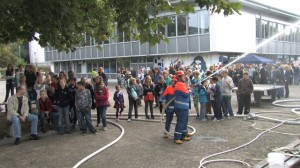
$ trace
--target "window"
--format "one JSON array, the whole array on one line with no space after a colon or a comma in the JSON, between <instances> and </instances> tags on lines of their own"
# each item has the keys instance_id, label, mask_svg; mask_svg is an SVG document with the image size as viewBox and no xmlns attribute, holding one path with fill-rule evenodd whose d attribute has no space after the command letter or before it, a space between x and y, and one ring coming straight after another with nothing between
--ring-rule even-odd
<instances>
[{"instance_id":1,"label":"window","mask_svg":"<svg viewBox=\"0 0 300 168\"><path fill-rule=\"evenodd\" d=\"M160 25L158 25L158 32L163 33L161 34L165 35L165 27L164 27Z\"/></svg>"},{"instance_id":2,"label":"window","mask_svg":"<svg viewBox=\"0 0 300 168\"><path fill-rule=\"evenodd\" d=\"M76 62L75 71L77 73L81 73L81 66L82 62L80 61L78 62Z\"/></svg>"},{"instance_id":3,"label":"window","mask_svg":"<svg viewBox=\"0 0 300 168\"><path fill-rule=\"evenodd\" d=\"M296 35L297 29L296 28L292 28L291 31L291 42L296 42Z\"/></svg>"},{"instance_id":4,"label":"window","mask_svg":"<svg viewBox=\"0 0 300 168\"><path fill-rule=\"evenodd\" d=\"M198 34L198 20L197 13L191 13L193 14L189 14L188 17L188 31L189 35Z\"/></svg>"},{"instance_id":5,"label":"window","mask_svg":"<svg viewBox=\"0 0 300 168\"><path fill-rule=\"evenodd\" d=\"M200 23L199 30L200 34L210 33L209 32L209 14L207 10L205 10L197 12L199 13L199 17Z\"/></svg>"},{"instance_id":6,"label":"window","mask_svg":"<svg viewBox=\"0 0 300 168\"><path fill-rule=\"evenodd\" d=\"M284 25L280 24L278 24L278 31L280 32L284 30ZM279 40L280 41L284 41L284 35L282 35L278 38Z\"/></svg>"},{"instance_id":7,"label":"window","mask_svg":"<svg viewBox=\"0 0 300 168\"><path fill-rule=\"evenodd\" d=\"M104 63L104 73L110 73L110 69L109 60L105 60Z\"/></svg>"},{"instance_id":8,"label":"window","mask_svg":"<svg viewBox=\"0 0 300 168\"><path fill-rule=\"evenodd\" d=\"M110 73L117 73L116 70L116 59L111 59L110 62Z\"/></svg>"},{"instance_id":9,"label":"window","mask_svg":"<svg viewBox=\"0 0 300 168\"><path fill-rule=\"evenodd\" d=\"M60 63L59 62L55 62L54 65L54 71L55 73L59 73L60 71Z\"/></svg>"},{"instance_id":10,"label":"window","mask_svg":"<svg viewBox=\"0 0 300 168\"><path fill-rule=\"evenodd\" d=\"M167 36L170 37L176 36L176 17L174 16L170 16L168 17L170 21L170 22L167 26Z\"/></svg>"},{"instance_id":11,"label":"window","mask_svg":"<svg viewBox=\"0 0 300 168\"><path fill-rule=\"evenodd\" d=\"M186 15L178 15L177 18L177 24L178 36L182 36L186 35Z\"/></svg>"},{"instance_id":12,"label":"window","mask_svg":"<svg viewBox=\"0 0 300 168\"><path fill-rule=\"evenodd\" d=\"M264 20L262 20L262 25L261 23L262 31L262 38L266 39L270 37L269 30L268 21Z\"/></svg>"}]
</instances>

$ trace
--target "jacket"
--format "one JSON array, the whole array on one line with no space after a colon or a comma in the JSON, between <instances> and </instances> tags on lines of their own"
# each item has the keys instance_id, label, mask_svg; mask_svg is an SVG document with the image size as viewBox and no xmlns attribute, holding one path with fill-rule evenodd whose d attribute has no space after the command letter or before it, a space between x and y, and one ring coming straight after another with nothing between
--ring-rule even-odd
<instances>
[{"instance_id":1,"label":"jacket","mask_svg":"<svg viewBox=\"0 0 300 168\"><path fill-rule=\"evenodd\" d=\"M40 98L38 99L39 105L39 111L40 113L44 113L45 109L42 98ZM49 98L46 98L45 101L46 101L46 105L47 111L52 112L52 103Z\"/></svg>"},{"instance_id":2,"label":"jacket","mask_svg":"<svg viewBox=\"0 0 300 168\"><path fill-rule=\"evenodd\" d=\"M242 78L238 83L238 93L241 94L252 94L253 90L253 84L251 80L250 79L246 79Z\"/></svg>"},{"instance_id":3,"label":"jacket","mask_svg":"<svg viewBox=\"0 0 300 168\"><path fill-rule=\"evenodd\" d=\"M109 94L108 90L105 86L102 91L101 89L96 89L94 93L95 101L96 101L96 105L97 109L99 107L106 107L108 106L108 102Z\"/></svg>"},{"instance_id":4,"label":"jacket","mask_svg":"<svg viewBox=\"0 0 300 168\"><path fill-rule=\"evenodd\" d=\"M226 78L224 77L223 76L221 88L222 92L222 95L225 96L231 96L232 90L232 89L234 86L234 85L233 81L231 77L227 76Z\"/></svg>"},{"instance_id":5,"label":"jacket","mask_svg":"<svg viewBox=\"0 0 300 168\"><path fill-rule=\"evenodd\" d=\"M136 85L129 85L129 87L128 85L126 89L128 94L128 99L137 100L133 97L132 92L132 88L137 94L137 89Z\"/></svg>"},{"instance_id":6,"label":"jacket","mask_svg":"<svg viewBox=\"0 0 300 168\"><path fill-rule=\"evenodd\" d=\"M207 103L208 101L207 92L205 88L204 89L203 85L200 85L199 88L199 93L200 103Z\"/></svg>"},{"instance_id":7,"label":"jacket","mask_svg":"<svg viewBox=\"0 0 300 168\"><path fill-rule=\"evenodd\" d=\"M7 119L7 120L11 121L11 117L14 116L19 116L18 112L17 114L18 108L19 103L16 95L14 95L12 96L8 99L7 108L8 106ZM22 103L21 114L26 118L28 115L29 114L28 99L26 96L23 96Z\"/></svg>"},{"instance_id":8,"label":"jacket","mask_svg":"<svg viewBox=\"0 0 300 168\"><path fill-rule=\"evenodd\" d=\"M65 107L69 105L70 105L70 99L71 95L68 88L67 87L66 85L64 89L62 89L59 85L55 92L54 99L56 105L60 107Z\"/></svg>"},{"instance_id":9,"label":"jacket","mask_svg":"<svg viewBox=\"0 0 300 168\"><path fill-rule=\"evenodd\" d=\"M181 82L177 82L175 85L175 89L174 93L175 99L174 107L180 109L187 109L188 111L189 107L190 97L190 93L188 87L185 83Z\"/></svg>"},{"instance_id":10,"label":"jacket","mask_svg":"<svg viewBox=\"0 0 300 168\"><path fill-rule=\"evenodd\" d=\"M149 93L147 92L152 92L154 96L154 88L153 84L149 84L151 85L149 86L145 84L143 86L143 95L145 96Z\"/></svg>"},{"instance_id":11,"label":"jacket","mask_svg":"<svg viewBox=\"0 0 300 168\"><path fill-rule=\"evenodd\" d=\"M164 105L170 101L170 100L174 98L174 94L175 88L171 85L172 86L168 86L165 90L163 94L163 103ZM174 112L174 101L172 101L168 106L166 109L166 112Z\"/></svg>"},{"instance_id":12,"label":"jacket","mask_svg":"<svg viewBox=\"0 0 300 168\"><path fill-rule=\"evenodd\" d=\"M75 100L75 105L77 109L87 108L91 108L92 104L92 97L90 91L87 89L85 89L81 91L79 90L76 95Z\"/></svg>"}]
</instances>

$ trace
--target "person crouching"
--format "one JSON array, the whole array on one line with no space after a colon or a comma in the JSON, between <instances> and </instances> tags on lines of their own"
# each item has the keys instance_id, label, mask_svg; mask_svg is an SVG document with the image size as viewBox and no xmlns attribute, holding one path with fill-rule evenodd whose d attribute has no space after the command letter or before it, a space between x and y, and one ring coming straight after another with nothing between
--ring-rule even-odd
<instances>
[{"instance_id":1,"label":"person crouching","mask_svg":"<svg viewBox=\"0 0 300 168\"><path fill-rule=\"evenodd\" d=\"M83 134L85 134L87 130L87 126L89 130L89 131L94 134L96 133L96 129L93 127L92 122L91 114L92 98L90 91L87 89L85 89L85 83L81 81L77 83L78 87L78 91L75 98L75 105L77 110L77 114L79 127Z\"/></svg>"}]
</instances>

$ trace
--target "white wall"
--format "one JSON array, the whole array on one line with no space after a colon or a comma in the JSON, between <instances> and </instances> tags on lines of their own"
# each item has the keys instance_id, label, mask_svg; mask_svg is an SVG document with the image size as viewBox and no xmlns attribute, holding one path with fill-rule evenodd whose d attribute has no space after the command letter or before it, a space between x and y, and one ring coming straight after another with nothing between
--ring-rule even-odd
<instances>
[{"instance_id":1,"label":"white wall","mask_svg":"<svg viewBox=\"0 0 300 168\"><path fill-rule=\"evenodd\" d=\"M45 63L45 53L44 48L41 47L36 40L34 40L29 43L29 53L30 63L32 64ZM38 39L39 35L38 33L37 33L35 35Z\"/></svg>"},{"instance_id":2,"label":"white wall","mask_svg":"<svg viewBox=\"0 0 300 168\"><path fill-rule=\"evenodd\" d=\"M223 14L215 14L211 15L210 20L210 43L211 51L232 52L255 52L256 40L256 19L255 15L244 12L242 12L242 15L237 14L225 17Z\"/></svg>"}]
</instances>

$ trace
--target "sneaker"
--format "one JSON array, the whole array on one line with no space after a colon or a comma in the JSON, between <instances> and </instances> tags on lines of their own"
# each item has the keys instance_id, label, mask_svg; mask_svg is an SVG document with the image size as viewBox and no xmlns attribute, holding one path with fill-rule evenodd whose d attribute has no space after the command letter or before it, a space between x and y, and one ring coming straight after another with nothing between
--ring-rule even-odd
<instances>
[{"instance_id":1,"label":"sneaker","mask_svg":"<svg viewBox=\"0 0 300 168\"><path fill-rule=\"evenodd\" d=\"M107 127L103 127L103 129L101 130L106 131L107 129Z\"/></svg>"},{"instance_id":2,"label":"sneaker","mask_svg":"<svg viewBox=\"0 0 300 168\"><path fill-rule=\"evenodd\" d=\"M44 128L42 128L41 131L42 133L46 133L48 131Z\"/></svg>"},{"instance_id":3,"label":"sneaker","mask_svg":"<svg viewBox=\"0 0 300 168\"><path fill-rule=\"evenodd\" d=\"M236 117L232 116L229 116L228 119L234 119Z\"/></svg>"},{"instance_id":4,"label":"sneaker","mask_svg":"<svg viewBox=\"0 0 300 168\"><path fill-rule=\"evenodd\" d=\"M220 121L220 120L216 118L212 121L217 122L215 121Z\"/></svg>"},{"instance_id":5,"label":"sneaker","mask_svg":"<svg viewBox=\"0 0 300 168\"><path fill-rule=\"evenodd\" d=\"M190 138L186 136L187 137L185 137L180 140L189 141L192 139Z\"/></svg>"},{"instance_id":6,"label":"sneaker","mask_svg":"<svg viewBox=\"0 0 300 168\"><path fill-rule=\"evenodd\" d=\"M189 133L188 132L187 137L190 137L194 135L190 133Z\"/></svg>"},{"instance_id":7,"label":"sneaker","mask_svg":"<svg viewBox=\"0 0 300 168\"><path fill-rule=\"evenodd\" d=\"M131 119L126 120L129 122L131 122Z\"/></svg>"},{"instance_id":8,"label":"sneaker","mask_svg":"<svg viewBox=\"0 0 300 168\"><path fill-rule=\"evenodd\" d=\"M201 121L207 121L207 119L201 119Z\"/></svg>"},{"instance_id":9,"label":"sneaker","mask_svg":"<svg viewBox=\"0 0 300 168\"><path fill-rule=\"evenodd\" d=\"M32 140L39 140L41 138L35 134L31 134L29 139Z\"/></svg>"},{"instance_id":10,"label":"sneaker","mask_svg":"<svg viewBox=\"0 0 300 168\"><path fill-rule=\"evenodd\" d=\"M236 113L236 115L243 115L240 113Z\"/></svg>"},{"instance_id":11,"label":"sneaker","mask_svg":"<svg viewBox=\"0 0 300 168\"><path fill-rule=\"evenodd\" d=\"M177 144L181 144L184 143L180 140L174 140L174 143Z\"/></svg>"},{"instance_id":12,"label":"sneaker","mask_svg":"<svg viewBox=\"0 0 300 168\"><path fill-rule=\"evenodd\" d=\"M150 117L148 116L146 116L146 119L150 119Z\"/></svg>"},{"instance_id":13,"label":"sneaker","mask_svg":"<svg viewBox=\"0 0 300 168\"><path fill-rule=\"evenodd\" d=\"M155 119L155 117L153 116L151 116L151 119Z\"/></svg>"},{"instance_id":14,"label":"sneaker","mask_svg":"<svg viewBox=\"0 0 300 168\"><path fill-rule=\"evenodd\" d=\"M119 122L119 119L117 117L116 122Z\"/></svg>"},{"instance_id":15,"label":"sneaker","mask_svg":"<svg viewBox=\"0 0 300 168\"><path fill-rule=\"evenodd\" d=\"M19 145L20 143L20 138L16 138L14 144L15 145Z\"/></svg>"},{"instance_id":16,"label":"sneaker","mask_svg":"<svg viewBox=\"0 0 300 168\"><path fill-rule=\"evenodd\" d=\"M92 134L96 135L97 134L97 130L95 130L91 131Z\"/></svg>"}]
</instances>

